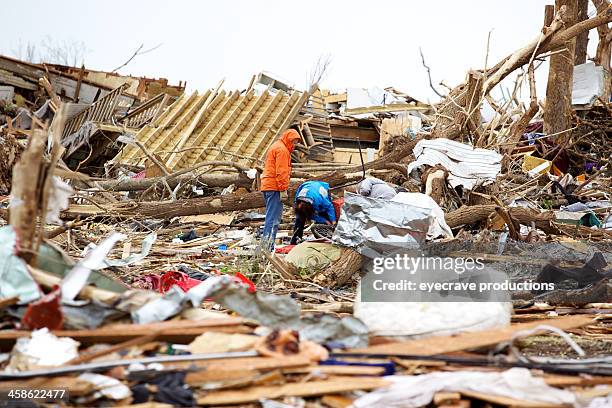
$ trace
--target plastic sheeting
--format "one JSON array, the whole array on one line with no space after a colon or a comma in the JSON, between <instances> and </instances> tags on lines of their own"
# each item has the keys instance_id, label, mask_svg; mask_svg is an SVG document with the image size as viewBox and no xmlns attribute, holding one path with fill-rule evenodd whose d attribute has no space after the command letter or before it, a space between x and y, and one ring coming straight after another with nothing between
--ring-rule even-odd
<instances>
[{"instance_id":1,"label":"plastic sheeting","mask_svg":"<svg viewBox=\"0 0 612 408\"><path fill-rule=\"evenodd\" d=\"M478 392L493 396L505 397L547 405L577 405L576 396L571 392L551 387L547 385L543 378L533 377L528 369L522 368L512 368L503 372L441 372L412 376L389 376L384 378L393 382L391 386L371 392L354 401L352 407L357 408L415 408L428 405L436 392L456 392L469 391Z\"/></svg>"},{"instance_id":2,"label":"plastic sheeting","mask_svg":"<svg viewBox=\"0 0 612 408\"><path fill-rule=\"evenodd\" d=\"M361 291L359 287L354 307L354 315L365 323L373 335L380 336L405 336L424 337L436 335L451 335L459 332L476 331L509 326L512 312L512 303L502 302L364 302L360 299Z\"/></svg>"},{"instance_id":3,"label":"plastic sheeting","mask_svg":"<svg viewBox=\"0 0 612 408\"><path fill-rule=\"evenodd\" d=\"M446 224L444 212L430 196L420 193L400 192L390 201L406 204L415 207L431 210L434 219L428 230L427 237L432 239L439 237L444 237L453 238L453 234L451 228Z\"/></svg>"},{"instance_id":4,"label":"plastic sheeting","mask_svg":"<svg viewBox=\"0 0 612 408\"><path fill-rule=\"evenodd\" d=\"M273 328L288 328L299 330L303 339L320 342L331 341L339 342L348 347L365 347L368 343L368 329L361 321L351 316L340 318L317 316L311 316L300 319L301 308L299 304L289 296L281 296L258 291L254 292L249 291L249 286L235 281L234 277L227 275L210 277L185 293L178 286L174 286L160 298L147 303L132 313L132 318L135 323L142 324L165 320L177 314L190 304L194 307L199 307L204 299L209 298L243 317L255 320L261 324Z\"/></svg>"},{"instance_id":5,"label":"plastic sheeting","mask_svg":"<svg viewBox=\"0 0 612 408\"><path fill-rule=\"evenodd\" d=\"M401 99L389 92L377 87L373 87L368 89L360 88L347 88L347 100L346 105L347 109L366 108L368 107L390 105L396 103L405 103L405 100Z\"/></svg>"},{"instance_id":6,"label":"plastic sheeting","mask_svg":"<svg viewBox=\"0 0 612 408\"><path fill-rule=\"evenodd\" d=\"M146 236L141 245L141 252L137 254L133 254L124 259L116 260L107 259L107 256L117 242L127 238L124 234L114 232L98 245L90 244L89 249L85 254L85 258L75 265L72 269L66 276L61 285L63 301L69 301L74 299L87 282L92 271L102 269L113 266L126 266L144 259L148 254L157 237L154 232Z\"/></svg>"},{"instance_id":7,"label":"plastic sheeting","mask_svg":"<svg viewBox=\"0 0 612 408\"><path fill-rule=\"evenodd\" d=\"M16 255L17 251L17 234L12 226L0 227L0 298L9 298L18 296L21 304L28 303L39 298L41 294L39 287L27 270L27 265L21 258Z\"/></svg>"},{"instance_id":8,"label":"plastic sheeting","mask_svg":"<svg viewBox=\"0 0 612 408\"><path fill-rule=\"evenodd\" d=\"M412 151L417 159L409 164L407 172L409 174L415 169L426 165L430 166L441 165L449 172L448 181L453 188L460 186L471 190L477 185L486 185L494 182L497 176L501 171L501 162L502 156L493 150L478 148L448 139L439 138L431 140L420 140Z\"/></svg>"},{"instance_id":9,"label":"plastic sheeting","mask_svg":"<svg viewBox=\"0 0 612 408\"><path fill-rule=\"evenodd\" d=\"M398 247L402 248L409 247L417 248L420 242L425 241L428 233L435 220L435 216L430 208L418 207L403 203L385 200L374 199L347 192L345 192L343 210L338 221L332 240L337 244L349 247L355 247L367 256L376 256L376 252L382 252Z\"/></svg>"}]
</instances>

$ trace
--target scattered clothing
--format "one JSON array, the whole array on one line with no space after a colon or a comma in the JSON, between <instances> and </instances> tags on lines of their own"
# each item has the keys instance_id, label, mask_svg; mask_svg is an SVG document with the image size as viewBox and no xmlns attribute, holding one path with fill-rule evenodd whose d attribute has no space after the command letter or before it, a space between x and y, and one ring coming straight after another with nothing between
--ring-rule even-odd
<instances>
[{"instance_id":1,"label":"scattered clothing","mask_svg":"<svg viewBox=\"0 0 612 408\"><path fill-rule=\"evenodd\" d=\"M153 394L151 388L144 384L137 384L131 388L134 404L142 404L150 401L152 396L153 401L169 404L176 407L192 407L197 405L193 392L186 386L184 380L187 372L174 372L160 375L146 382L155 386L156 390Z\"/></svg>"}]
</instances>

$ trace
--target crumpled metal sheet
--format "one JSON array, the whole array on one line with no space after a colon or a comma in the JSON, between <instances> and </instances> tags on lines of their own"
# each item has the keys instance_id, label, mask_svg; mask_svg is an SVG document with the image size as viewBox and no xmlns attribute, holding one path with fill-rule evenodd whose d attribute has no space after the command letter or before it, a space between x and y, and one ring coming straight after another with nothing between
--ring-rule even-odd
<instances>
[{"instance_id":1,"label":"crumpled metal sheet","mask_svg":"<svg viewBox=\"0 0 612 408\"><path fill-rule=\"evenodd\" d=\"M369 331L367 326L359 319L352 316L339 317L329 314L316 313L303 316L299 323L299 332L302 339L313 341L317 343L322 344L333 341L339 343L348 348L354 348L367 347L369 339Z\"/></svg>"},{"instance_id":2,"label":"crumpled metal sheet","mask_svg":"<svg viewBox=\"0 0 612 408\"><path fill-rule=\"evenodd\" d=\"M295 327L299 321L300 307L298 303L288 296L280 296L261 292L249 293L247 285L236 283L230 275L224 275L209 278L200 284L185 292L175 285L161 298L148 303L131 314L135 322L141 324L164 320L177 314L190 303L194 307L199 307L204 298L210 298L227 308L234 311L243 317L255 320L262 324L275 328L282 328Z\"/></svg>"},{"instance_id":3,"label":"crumpled metal sheet","mask_svg":"<svg viewBox=\"0 0 612 408\"><path fill-rule=\"evenodd\" d=\"M258 291L252 293L248 292L248 286L240 284L229 284L229 285L213 293L212 297L216 302L246 318L257 320L260 324L274 328L295 328L299 322L301 306L293 299L287 295L282 296Z\"/></svg>"},{"instance_id":4,"label":"crumpled metal sheet","mask_svg":"<svg viewBox=\"0 0 612 408\"><path fill-rule=\"evenodd\" d=\"M0 228L0 298L9 298L19 296L19 303L23 304L28 303L39 298L41 294L39 287L28 271L26 264L21 258L16 255L17 249L17 233L11 225Z\"/></svg>"},{"instance_id":5,"label":"crumpled metal sheet","mask_svg":"<svg viewBox=\"0 0 612 408\"><path fill-rule=\"evenodd\" d=\"M347 192L345 192L344 203L340 217L332 239L336 244L355 248L366 256L377 256L381 253L398 247L405 248L417 248L421 242L425 241L428 232L435 219L431 209L411 206L403 203L374 199ZM370 253L369 249L375 252Z\"/></svg>"},{"instance_id":6,"label":"crumpled metal sheet","mask_svg":"<svg viewBox=\"0 0 612 408\"><path fill-rule=\"evenodd\" d=\"M199 307L204 299L211 298L216 302L245 318L254 320L265 326L276 329L294 329L300 331L300 335L303 339L319 342L325 342L332 341L341 343L348 347L366 347L368 343L368 330L364 323L358 319L351 316L340 318L329 315L308 315L300 319L301 308L298 302L289 296L282 296L258 291L254 292L249 291L249 286L238 282L231 276L223 275L210 277L185 293L178 286L174 286L160 298L147 303L143 306L132 312L132 318L136 324L142 324L165 320L177 314L188 306Z\"/></svg>"},{"instance_id":7,"label":"crumpled metal sheet","mask_svg":"<svg viewBox=\"0 0 612 408\"><path fill-rule=\"evenodd\" d=\"M430 196L421 193L405 192L401 192L391 199L391 201L406 204L412 207L418 207L431 210L431 213L434 218L434 222L430 225L427 237L433 239L438 237L453 238L453 233L450 227L446 224L444 211L441 208Z\"/></svg>"}]
</instances>

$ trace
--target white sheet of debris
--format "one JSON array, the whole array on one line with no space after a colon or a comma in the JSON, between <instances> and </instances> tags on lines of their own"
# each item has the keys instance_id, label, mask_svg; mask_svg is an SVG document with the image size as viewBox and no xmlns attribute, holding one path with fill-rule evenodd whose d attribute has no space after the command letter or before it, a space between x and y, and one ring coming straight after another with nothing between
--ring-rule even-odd
<instances>
[{"instance_id":1,"label":"white sheet of debris","mask_svg":"<svg viewBox=\"0 0 612 408\"><path fill-rule=\"evenodd\" d=\"M543 378L534 377L528 369L515 367L502 372L474 372L470 371L448 372L440 372L411 376L389 376L384 378L391 381L392 385L376 390L364 395L353 402L352 408L386 408L391 407L414 408L425 406L432 402L435 392L478 392L490 395L517 399L535 404L562 406L575 406L577 401L574 393L547 385Z\"/></svg>"},{"instance_id":2,"label":"white sheet of debris","mask_svg":"<svg viewBox=\"0 0 612 408\"><path fill-rule=\"evenodd\" d=\"M443 138L428 140L422 140L417 143L413 150L416 160L408 165L407 173L410 174L413 170L426 166L442 165L449 172L448 181L453 188L460 186L471 190L478 185L485 185L493 183L501 171L501 164L502 156L495 151L481 148L475 148L469 145Z\"/></svg>"},{"instance_id":3,"label":"white sheet of debris","mask_svg":"<svg viewBox=\"0 0 612 408\"><path fill-rule=\"evenodd\" d=\"M595 65L593 61L589 61L584 64L578 65L574 67L572 97L572 105L589 105L596 101L596 99L604 94L605 84L603 67Z\"/></svg>"}]
</instances>

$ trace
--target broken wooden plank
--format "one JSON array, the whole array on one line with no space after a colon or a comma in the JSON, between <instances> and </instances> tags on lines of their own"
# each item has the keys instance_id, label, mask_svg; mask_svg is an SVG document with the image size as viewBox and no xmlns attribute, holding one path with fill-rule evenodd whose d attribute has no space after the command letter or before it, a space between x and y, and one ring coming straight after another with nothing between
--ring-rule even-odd
<instances>
[{"instance_id":1,"label":"broken wooden plank","mask_svg":"<svg viewBox=\"0 0 612 408\"><path fill-rule=\"evenodd\" d=\"M229 376L231 371L241 371L244 373L256 370L259 371L267 371L281 369L289 369L293 368L306 367L312 364L308 358L296 355L279 358L273 357L241 357L229 359L222 358L197 361L191 361L172 363L173 367L197 368L199 371L191 371L186 378L187 383L202 381L212 375L208 373L225 371Z\"/></svg>"},{"instance_id":2,"label":"broken wooden plank","mask_svg":"<svg viewBox=\"0 0 612 408\"><path fill-rule=\"evenodd\" d=\"M502 396L493 395L475 391L461 391L461 394L467 397L476 399L504 406L528 408L556 408L563 407L558 404L556 404L526 400L518 399Z\"/></svg>"},{"instance_id":3,"label":"broken wooden plank","mask_svg":"<svg viewBox=\"0 0 612 408\"><path fill-rule=\"evenodd\" d=\"M566 330L583 326L592 322L594 318L586 316L569 316L561 318L541 320L525 323L514 324L508 327L473 332L469 332L447 336L439 336L409 341L383 344L361 349L350 350L351 353L399 355L435 355L493 345L509 340L516 333L520 331L534 328L541 325L547 325L556 327L562 330Z\"/></svg>"},{"instance_id":4,"label":"broken wooden plank","mask_svg":"<svg viewBox=\"0 0 612 408\"><path fill-rule=\"evenodd\" d=\"M337 378L337 379L326 381L315 381L304 383L293 383L275 386L261 386L249 387L239 390L217 391L211 392L197 400L198 404L207 405L215 405L240 404L257 401L262 398L273 399L292 396L307 397L360 390L369 390L386 386L391 382L382 379L374 378Z\"/></svg>"},{"instance_id":5,"label":"broken wooden plank","mask_svg":"<svg viewBox=\"0 0 612 408\"><path fill-rule=\"evenodd\" d=\"M83 344L102 343L119 343L151 334L155 331L159 332L157 339L170 342L187 343L206 331L241 333L253 332L251 328L243 325L245 319L234 317L209 319L194 321L185 320L181 321L170 321L139 325L135 324L115 324L96 329L86 330L58 330L52 332L59 337L70 337ZM12 344L19 338L31 336L31 332L24 330L5 330L0 332L0 347Z\"/></svg>"}]
</instances>

